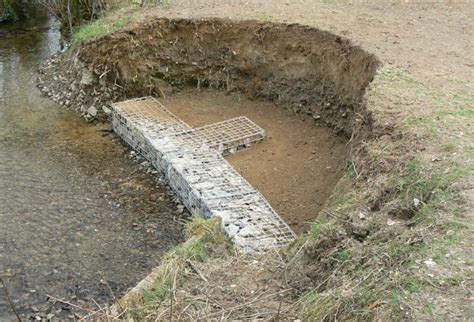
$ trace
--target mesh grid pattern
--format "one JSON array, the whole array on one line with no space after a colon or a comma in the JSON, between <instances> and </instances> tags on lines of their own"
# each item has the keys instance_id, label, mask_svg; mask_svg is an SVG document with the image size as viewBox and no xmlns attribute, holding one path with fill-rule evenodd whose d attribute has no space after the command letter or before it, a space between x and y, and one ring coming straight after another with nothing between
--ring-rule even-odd
<instances>
[{"instance_id":1,"label":"mesh grid pattern","mask_svg":"<svg viewBox=\"0 0 474 322\"><path fill-rule=\"evenodd\" d=\"M221 152L222 154L234 153L238 150L244 149L250 147L251 145L264 139L265 135L265 131L246 117L241 116L216 123L196 128L191 133L195 135L186 134L189 140L193 140L195 146L203 142L210 147Z\"/></svg>"},{"instance_id":2,"label":"mesh grid pattern","mask_svg":"<svg viewBox=\"0 0 474 322\"><path fill-rule=\"evenodd\" d=\"M236 246L246 252L262 251L285 245L295 239L295 234L275 211L264 197L256 190L223 158L222 154L235 152L263 139L265 135L265 131L245 117L235 118L193 129L170 112L154 98L141 98L114 104L113 121L114 131L129 145L148 160L167 178L172 189L176 192L192 215L203 215L207 217L220 217L225 231L232 237Z\"/></svg>"}]
</instances>

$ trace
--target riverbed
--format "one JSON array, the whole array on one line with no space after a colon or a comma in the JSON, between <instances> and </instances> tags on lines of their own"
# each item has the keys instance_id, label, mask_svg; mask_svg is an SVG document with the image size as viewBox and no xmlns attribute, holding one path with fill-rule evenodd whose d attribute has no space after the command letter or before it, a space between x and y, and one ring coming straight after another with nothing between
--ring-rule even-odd
<instances>
[{"instance_id":1,"label":"riverbed","mask_svg":"<svg viewBox=\"0 0 474 322\"><path fill-rule=\"evenodd\" d=\"M44 317L72 318L83 307L82 313L100 310L135 284L157 265L163 253L183 239L183 215L178 213L174 197L165 186L159 183L154 175L146 172L147 164L132 155L107 126L87 123L73 111L62 109L46 98L36 89L37 69L42 61L60 50L60 37L58 25L51 19L44 18L38 21L0 27L0 293L0 320L15 320L15 312L25 318Z\"/></svg>"}]
</instances>

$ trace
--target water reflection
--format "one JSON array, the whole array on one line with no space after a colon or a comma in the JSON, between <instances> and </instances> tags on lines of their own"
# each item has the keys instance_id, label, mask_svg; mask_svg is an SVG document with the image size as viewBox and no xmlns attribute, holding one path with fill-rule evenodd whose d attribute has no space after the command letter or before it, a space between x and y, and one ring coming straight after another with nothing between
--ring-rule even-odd
<instances>
[{"instance_id":1,"label":"water reflection","mask_svg":"<svg viewBox=\"0 0 474 322\"><path fill-rule=\"evenodd\" d=\"M97 307L95 303L110 302L112 289L118 296L148 273L157 262L164 251L181 240L181 224L175 214L175 207L166 189L156 185L154 178L137 169L137 165L125 157L128 152L111 133L101 131L100 127L86 123L71 111L62 110L40 94L36 87L36 69L42 60L60 49L58 27L52 19L0 27L0 270L0 275L6 287L0 283L0 320L14 319L13 307L26 316L52 314L63 319L71 314L71 308L61 303L48 300L47 294L84 306Z\"/></svg>"}]
</instances>

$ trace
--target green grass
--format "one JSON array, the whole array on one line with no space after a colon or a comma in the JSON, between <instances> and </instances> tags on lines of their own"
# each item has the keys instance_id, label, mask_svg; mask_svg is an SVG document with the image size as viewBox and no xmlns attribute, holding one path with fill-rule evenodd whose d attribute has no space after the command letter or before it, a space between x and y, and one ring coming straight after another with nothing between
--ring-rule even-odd
<instances>
[{"instance_id":1,"label":"green grass","mask_svg":"<svg viewBox=\"0 0 474 322\"><path fill-rule=\"evenodd\" d=\"M335 259L340 262L344 262L350 259L351 258L351 254L350 250L346 249L339 251L336 254L335 252L334 259Z\"/></svg>"},{"instance_id":2,"label":"green grass","mask_svg":"<svg viewBox=\"0 0 474 322\"><path fill-rule=\"evenodd\" d=\"M216 238L211 235L207 234L202 237L198 239L194 240L190 243L186 245L182 244L178 246L173 251L179 256L186 259L195 260L202 262L206 261L209 257L208 248L207 250L207 245L212 244L217 242Z\"/></svg>"},{"instance_id":3,"label":"green grass","mask_svg":"<svg viewBox=\"0 0 474 322\"><path fill-rule=\"evenodd\" d=\"M267 22L275 22L276 20L277 19L273 16L268 14L262 13L264 14L260 14L257 18L262 21Z\"/></svg>"},{"instance_id":4,"label":"green grass","mask_svg":"<svg viewBox=\"0 0 474 322\"><path fill-rule=\"evenodd\" d=\"M420 292L421 290L421 285L419 281L413 278L408 278L405 282L404 289L407 291L412 294L416 294Z\"/></svg>"},{"instance_id":5,"label":"green grass","mask_svg":"<svg viewBox=\"0 0 474 322\"><path fill-rule=\"evenodd\" d=\"M222 256L222 249L226 249L226 251L233 251L228 239L222 231L220 225L217 220L207 220L201 217L196 217L186 225L186 229L188 240L169 251L163 257L161 265L154 270L155 274L155 278L151 287L141 292L138 296L134 296L132 300L122 304L127 307L127 317L132 318L138 321L146 320L148 315L152 315L159 311L163 305L168 305L171 300L171 296L173 288L178 286L177 284L189 274L187 264L190 261L199 261L204 262L214 258L213 251L220 247Z\"/></svg>"},{"instance_id":6,"label":"green grass","mask_svg":"<svg viewBox=\"0 0 474 322\"><path fill-rule=\"evenodd\" d=\"M442 173L435 165L429 165L424 163L418 159L414 159L408 163L407 167L400 173L392 175L389 179L387 185L395 187L395 191L399 194L399 198L402 205L408 209L412 209L416 220L418 223L430 217L433 212L443 204L456 197L456 193L447 190L452 184L462 178L466 177L469 173L469 167L453 165ZM422 205L417 208L414 206L414 198L419 199Z\"/></svg>"},{"instance_id":7,"label":"green grass","mask_svg":"<svg viewBox=\"0 0 474 322\"><path fill-rule=\"evenodd\" d=\"M3 3L3 16L0 15L0 23L2 20L1 21L2 17L4 21L15 21L19 20L21 15L22 9L22 1L16 0L1 0ZM1 11L0 14L2 13Z\"/></svg>"},{"instance_id":8,"label":"green grass","mask_svg":"<svg viewBox=\"0 0 474 322\"><path fill-rule=\"evenodd\" d=\"M73 44L76 45L82 42L95 38L103 36L111 32L116 28L118 29L120 27L111 28L115 26L106 24L99 20L100 21L95 21L85 25L81 26L73 35Z\"/></svg>"},{"instance_id":9,"label":"green grass","mask_svg":"<svg viewBox=\"0 0 474 322\"><path fill-rule=\"evenodd\" d=\"M442 146L443 151L448 152L453 152L457 149L457 145L459 144L452 142L451 143L447 143Z\"/></svg>"},{"instance_id":10,"label":"green grass","mask_svg":"<svg viewBox=\"0 0 474 322\"><path fill-rule=\"evenodd\" d=\"M430 301L425 301L424 304L425 305L424 309L425 313L427 313L431 318L436 319L437 319L436 308L433 303L429 302Z\"/></svg>"},{"instance_id":11,"label":"green grass","mask_svg":"<svg viewBox=\"0 0 474 322\"><path fill-rule=\"evenodd\" d=\"M324 232L325 226L329 223L325 220L321 220L313 223L311 226L309 233L311 239L316 240L320 235L323 230Z\"/></svg>"},{"instance_id":12,"label":"green grass","mask_svg":"<svg viewBox=\"0 0 474 322\"><path fill-rule=\"evenodd\" d=\"M406 317L406 311L400 310L432 283L427 276L412 276L411 269L428 258L432 258L440 265L450 265L445 254L462 242L464 231L467 226L455 216L464 210L458 199L457 191L451 189L451 185L469 174L469 168L452 163L448 170L436 163L425 162L418 158L414 158L387 177L387 185L395 188L390 200L398 200L408 207L413 207L415 223L413 230L400 227L394 236L384 239L385 231L377 232L382 228L386 229L385 217L374 217L369 219L371 235L369 241L351 246L333 245L339 249L332 256L339 266L338 277L328 282L329 288L308 293L302 299L301 309L309 320L319 320L337 313L338 319L365 320L374 319L376 310L367 309L379 301L387 302L383 309L389 311L392 317L399 319ZM335 220L324 223L320 222L313 224L308 235L309 240L317 241L341 223ZM340 196L334 200L342 204L341 209L345 209L346 213L352 211L350 206L358 203L354 200L348 203L346 199ZM443 283L458 283L466 277L462 276L448 279ZM422 201L421 206L415 208L413 204L414 197ZM423 231L422 236L416 231ZM342 215L341 219L347 218Z\"/></svg>"},{"instance_id":13,"label":"green grass","mask_svg":"<svg viewBox=\"0 0 474 322\"><path fill-rule=\"evenodd\" d=\"M173 281L172 280L168 275L164 277L156 280L153 285L151 289L144 292L144 301L147 302L161 302L167 299L169 296Z\"/></svg>"},{"instance_id":14,"label":"green grass","mask_svg":"<svg viewBox=\"0 0 474 322\"><path fill-rule=\"evenodd\" d=\"M72 39L72 43L73 47L83 42L96 38L101 37L123 28L130 22L134 19L134 14L137 10L137 7L131 6L120 10L112 11L108 13L103 17L95 21L82 25L74 30Z\"/></svg>"}]
</instances>

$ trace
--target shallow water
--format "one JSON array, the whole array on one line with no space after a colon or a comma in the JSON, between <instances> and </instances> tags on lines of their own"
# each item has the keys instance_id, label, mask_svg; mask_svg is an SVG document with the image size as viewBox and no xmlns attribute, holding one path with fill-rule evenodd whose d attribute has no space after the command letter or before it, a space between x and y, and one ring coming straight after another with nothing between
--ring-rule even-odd
<instances>
[{"instance_id":1,"label":"shallow water","mask_svg":"<svg viewBox=\"0 0 474 322\"><path fill-rule=\"evenodd\" d=\"M73 112L61 109L36 90L36 71L41 61L59 50L59 31L54 21L46 19L32 24L0 26L0 293L0 320L15 319L14 309L25 317L53 314L57 317L71 317L75 309L52 298L74 303L79 306L96 309L112 301L113 295L119 296L141 279L156 265L164 251L182 240L182 224L168 190L158 185L153 177L141 170L138 164L128 157L129 153L113 134L98 126L87 123Z\"/></svg>"}]
</instances>

